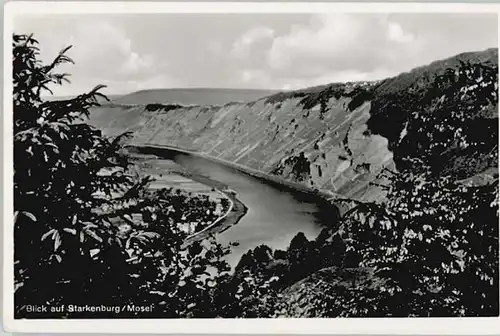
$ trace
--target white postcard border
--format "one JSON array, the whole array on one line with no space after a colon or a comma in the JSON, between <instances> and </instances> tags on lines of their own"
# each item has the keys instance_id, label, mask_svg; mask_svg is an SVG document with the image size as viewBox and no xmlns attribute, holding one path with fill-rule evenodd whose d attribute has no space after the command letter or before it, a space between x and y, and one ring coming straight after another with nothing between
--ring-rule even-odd
<instances>
[{"instance_id":1,"label":"white postcard border","mask_svg":"<svg viewBox=\"0 0 500 336\"><path fill-rule=\"evenodd\" d=\"M387 334L492 335L500 333L500 317L483 318L375 318L303 319L105 319L75 319L15 320L13 314L13 291L14 285L13 262L13 174L12 109L12 70L11 53L13 22L16 15L71 14L114 13L118 14L131 13L140 14L157 13L318 13L322 12L375 13L405 12L438 13L494 13L499 14L500 4L487 3L317 3L207 2L89 2L75 2L53 1L51 2L9 2L4 7L4 103L3 148L4 154L3 229L3 327L9 332L100 333L135 333L202 334L373 334Z\"/></svg>"}]
</instances>

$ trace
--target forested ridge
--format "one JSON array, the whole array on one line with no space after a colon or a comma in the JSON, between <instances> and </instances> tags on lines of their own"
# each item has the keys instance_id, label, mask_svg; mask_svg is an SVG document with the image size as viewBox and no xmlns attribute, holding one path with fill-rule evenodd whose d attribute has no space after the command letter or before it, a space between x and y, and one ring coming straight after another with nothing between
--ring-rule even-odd
<instances>
[{"instance_id":1,"label":"forested ridge","mask_svg":"<svg viewBox=\"0 0 500 336\"><path fill-rule=\"evenodd\" d=\"M372 202L340 197L331 198L331 202L346 205L348 210L334 226L325 229L311 242L300 232L285 251L260 246L244 255L233 273L224 258L232 248L218 244L215 236L204 241L185 244L186 233L179 229L167 202L159 202L162 193L148 193L147 186L151 179L136 174L131 159L123 149L128 132L111 138L87 123L90 111L102 102L101 85L74 98L61 101L40 98L54 85L63 85L68 75L57 73L57 65L73 61L66 55L70 48L66 48L49 64L40 63L38 43L32 35L14 35L13 49L14 163L14 226L15 314L16 318L55 317L51 313L32 315L25 309L30 305L146 305L154 307L150 312L102 312L99 317L344 317L367 316L498 316L498 66L497 62L461 61L443 71L405 76L372 85L349 86L335 85L303 94L305 104L312 107L331 96L349 95L353 110L369 99L371 103L368 132L385 136L394 155L395 169L381 169L379 180L386 196L384 202ZM56 316L89 317L97 314L65 312ZM274 103L287 100L288 93L269 97ZM302 180L309 173L302 171L293 173ZM304 156L292 164L304 167ZM137 213L141 214L142 222L130 220Z\"/></svg>"}]
</instances>

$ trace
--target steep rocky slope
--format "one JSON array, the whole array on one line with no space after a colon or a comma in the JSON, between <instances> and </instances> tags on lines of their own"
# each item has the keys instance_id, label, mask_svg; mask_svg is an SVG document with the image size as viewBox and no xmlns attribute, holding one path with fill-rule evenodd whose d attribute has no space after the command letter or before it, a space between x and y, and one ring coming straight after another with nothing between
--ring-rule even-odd
<instances>
[{"instance_id":1,"label":"steep rocky slope","mask_svg":"<svg viewBox=\"0 0 500 336\"><path fill-rule=\"evenodd\" d=\"M465 61L497 65L498 49L489 49L482 52L461 54L380 82L335 84L276 94L247 103L228 103L222 106L197 105L187 106L172 104L124 105L108 105L94 111L91 121L110 135L127 130L134 131L133 144L150 144L167 145L196 152L266 173L316 189L343 196L363 200L379 200L383 190L372 184L383 168L396 169L401 163L399 158L405 154L415 142L401 141L406 129L414 122L411 116L412 111L431 109L419 103L419 98L431 89L434 76ZM470 153L454 156L457 166L473 157L477 159L475 166L462 171L460 178L468 178L496 166L497 162L489 162L483 154ZM496 139L498 116L496 107L486 115L480 116L477 127L490 134L491 139ZM485 149L485 153L496 148L496 144L488 139L491 146Z\"/></svg>"},{"instance_id":2,"label":"steep rocky slope","mask_svg":"<svg viewBox=\"0 0 500 336\"><path fill-rule=\"evenodd\" d=\"M383 136L368 134L366 123L370 117L370 102L366 102L351 111L348 106L352 99L345 97L331 98L324 104L319 103L306 109L302 105L302 96L273 102L275 98L271 97L247 104L228 104L224 106L200 106L184 107L155 105L127 107L109 107L98 112L99 124L105 123L107 132L115 134L124 130L135 131L132 143L169 145L198 152L267 173L272 173L290 181L299 182L311 187L357 197L368 197L366 186L383 167L392 167L392 154L388 149L388 142Z\"/></svg>"}]
</instances>

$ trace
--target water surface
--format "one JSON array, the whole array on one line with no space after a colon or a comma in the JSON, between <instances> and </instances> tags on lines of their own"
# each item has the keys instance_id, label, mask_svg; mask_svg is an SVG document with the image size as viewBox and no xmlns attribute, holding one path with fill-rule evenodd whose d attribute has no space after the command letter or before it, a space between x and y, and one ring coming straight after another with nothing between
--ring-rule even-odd
<instances>
[{"instance_id":1,"label":"water surface","mask_svg":"<svg viewBox=\"0 0 500 336\"><path fill-rule=\"evenodd\" d=\"M248 211L237 224L216 236L221 243L238 242L239 246L233 248L233 252L228 258L228 262L234 267L238 262L242 254L259 245L264 244L276 249L286 249L293 237L299 232L303 232L308 239L314 239L325 226L332 225L334 209L327 205L318 198L304 192L281 186L247 174L236 169L196 156L175 151L162 149L158 151L155 149L155 154L174 161L193 173L205 176L226 185L237 193L237 197L244 203Z\"/></svg>"}]
</instances>

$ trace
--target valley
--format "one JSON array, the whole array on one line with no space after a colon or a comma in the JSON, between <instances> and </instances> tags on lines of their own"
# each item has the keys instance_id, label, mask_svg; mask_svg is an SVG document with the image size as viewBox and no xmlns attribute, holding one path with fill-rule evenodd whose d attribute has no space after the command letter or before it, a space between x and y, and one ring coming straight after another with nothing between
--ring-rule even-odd
<instances>
[{"instance_id":1,"label":"valley","mask_svg":"<svg viewBox=\"0 0 500 336\"><path fill-rule=\"evenodd\" d=\"M189 242L206 239L214 232L219 243L233 246L225 259L233 269L233 281L243 281L245 274L254 274L261 282L258 291L270 285L266 281L275 281L273 290L262 295L268 300L276 300L274 308L285 307L277 316L335 316L353 312L349 309L330 308L318 313L312 300L320 300L326 290L332 303L340 292L346 300L358 287L366 295L387 284L387 279L374 274L374 268L361 266L348 252L346 245L359 243L347 235L357 228L360 217L351 218L352 214L364 216L362 208L380 212L388 204L402 211L423 199L440 195L441 191L411 198L409 204L393 204L399 191L387 187L402 176L410 180L423 173L421 166L431 171L432 181L444 172L457 183L472 188L491 188L498 177L497 156L498 115L495 96L491 94L490 67L497 67L497 49L489 49L482 52L461 54L382 81L334 84L272 94L249 102L229 102L218 105L207 104L191 105L175 103L121 104L111 102L93 110L90 122L111 137L129 131L131 136L126 145L144 154L162 157L152 165L161 170L159 162L166 159L182 167L182 175L207 186L216 186L240 206L240 212L229 217L228 221L216 222L208 231ZM481 65L485 68L483 76L473 82L462 81L446 90L436 86L449 70L458 67L480 69ZM457 96L455 92L464 92L475 100L473 107ZM359 241L370 235L369 228L359 228ZM455 139L461 131L470 140L459 142ZM369 238L367 247L351 247L351 251L371 247L373 241ZM434 110L443 110L451 116L434 114ZM164 185L172 186L176 181L167 178ZM470 110L469 115L463 118L461 109ZM452 104L440 105L448 98ZM443 202L454 201L449 197L444 197ZM412 216L426 213L417 210ZM428 213L437 212L432 205ZM303 312L304 305L312 311ZM256 316L269 314L261 311Z\"/></svg>"},{"instance_id":2,"label":"valley","mask_svg":"<svg viewBox=\"0 0 500 336\"><path fill-rule=\"evenodd\" d=\"M264 318L281 330L307 334L305 319L298 326L282 318L321 318L328 325L312 320L309 331L334 330L341 318L381 318L377 324L395 332L394 326L382 318L424 317L402 332L428 331L421 321L429 317L499 317L499 288L498 51L498 16L493 13L420 13L392 12L343 13L341 6L330 13L267 12L176 12L150 12L143 4L136 14L121 6L119 12L80 15L28 16L7 40L12 48L12 89L7 96L7 134L13 134L6 161L13 159L13 172L4 175L7 183L13 178L11 200L7 199L6 262L13 274L7 278L6 309L9 328L20 331L24 319L115 319L109 327L120 330L118 319L143 320L151 328L175 328L167 331L225 332L235 325L230 319ZM385 333L354 321L356 330ZM207 330L215 319L224 319L224 326ZM250 329L257 333L258 322L249 322Z\"/></svg>"},{"instance_id":3,"label":"valley","mask_svg":"<svg viewBox=\"0 0 500 336\"><path fill-rule=\"evenodd\" d=\"M246 103L230 102L223 105L184 105L175 103L126 105L112 103L96 109L92 112L90 123L102 129L105 134L116 135L126 131L132 132L131 145L166 145L246 168L261 174L275 176L281 180L287 181L327 195L351 198L361 201L381 201L385 192L376 185L385 183L380 175L382 171L397 169L401 157L409 154L401 145L402 135L410 119L411 106L407 96L428 90L432 84L433 76L464 61L496 64L498 54L497 49L489 49L482 52L461 54L382 81L324 85L301 90L278 93ZM488 166L478 162L478 171L470 170L468 178L487 171ZM495 109L484 121L491 120L493 126L498 114Z\"/></svg>"}]
</instances>

